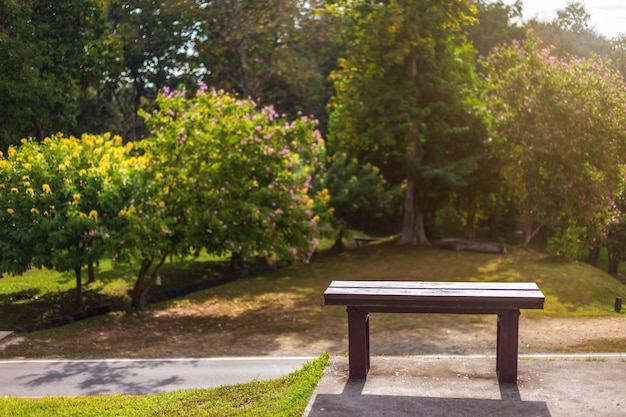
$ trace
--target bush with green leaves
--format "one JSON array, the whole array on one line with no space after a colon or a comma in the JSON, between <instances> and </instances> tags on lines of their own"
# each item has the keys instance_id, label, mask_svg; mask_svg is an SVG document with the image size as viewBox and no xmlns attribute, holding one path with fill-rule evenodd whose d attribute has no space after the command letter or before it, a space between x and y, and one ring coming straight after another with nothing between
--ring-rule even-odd
<instances>
[{"instance_id":1,"label":"bush with green leaves","mask_svg":"<svg viewBox=\"0 0 626 417\"><path fill-rule=\"evenodd\" d=\"M91 262L95 262L104 255L110 239L118 227L118 212L124 205L120 188L124 182L127 167L135 164L135 159L130 157L131 145L123 145L120 137L84 135L80 138L65 136L59 133L40 142L24 139L19 147L10 147L6 158L0 158L0 222L2 229L0 236L0 269L8 273L21 274L33 266L75 272L77 285L77 304L82 307L81 278L81 268Z\"/></svg>"}]
</instances>

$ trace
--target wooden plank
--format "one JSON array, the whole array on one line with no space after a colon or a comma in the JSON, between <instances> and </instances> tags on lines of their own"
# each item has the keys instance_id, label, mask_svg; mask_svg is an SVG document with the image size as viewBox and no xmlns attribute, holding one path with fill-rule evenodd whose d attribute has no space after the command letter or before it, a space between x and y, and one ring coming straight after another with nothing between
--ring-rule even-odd
<instances>
[{"instance_id":1,"label":"wooden plank","mask_svg":"<svg viewBox=\"0 0 626 417\"><path fill-rule=\"evenodd\" d=\"M382 297L389 298L407 299L440 298L472 298L476 299L505 298L544 298L540 291L518 290L475 290L467 289L463 290L453 289L417 289L395 288L328 288L324 294L326 298L378 298Z\"/></svg>"},{"instance_id":2,"label":"wooden plank","mask_svg":"<svg viewBox=\"0 0 626 417\"><path fill-rule=\"evenodd\" d=\"M380 288L433 289L443 288L452 289L482 289L489 290L493 289L522 290L540 290L535 282L445 282L423 281L332 281L328 288Z\"/></svg>"}]
</instances>

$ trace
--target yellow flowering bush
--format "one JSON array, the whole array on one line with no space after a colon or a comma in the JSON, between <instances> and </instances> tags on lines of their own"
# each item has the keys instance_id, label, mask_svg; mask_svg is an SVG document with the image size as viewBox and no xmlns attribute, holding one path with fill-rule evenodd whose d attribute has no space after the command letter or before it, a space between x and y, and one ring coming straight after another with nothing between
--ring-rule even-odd
<instances>
[{"instance_id":1,"label":"yellow flowering bush","mask_svg":"<svg viewBox=\"0 0 626 417\"><path fill-rule=\"evenodd\" d=\"M0 193L0 219L3 229L0 235L0 269L9 273L20 274L32 266L53 268L60 271L76 271L78 293L77 303L82 304L80 269L88 263L94 262L103 255L111 235L116 233L118 213L128 203L122 199L129 193L119 193L119 186L124 183L128 164L139 164L129 154L132 147L123 144L121 138L108 135L84 135L79 138L59 133L40 142L24 139L19 147L10 147L6 157L0 158L0 188L11 191Z\"/></svg>"}]
</instances>

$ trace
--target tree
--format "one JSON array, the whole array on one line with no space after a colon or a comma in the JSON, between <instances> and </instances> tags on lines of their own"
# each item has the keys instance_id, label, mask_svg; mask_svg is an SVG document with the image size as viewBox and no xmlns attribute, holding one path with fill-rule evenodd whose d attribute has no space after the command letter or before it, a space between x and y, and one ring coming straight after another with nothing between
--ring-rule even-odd
<instances>
[{"instance_id":1,"label":"tree","mask_svg":"<svg viewBox=\"0 0 626 417\"><path fill-rule=\"evenodd\" d=\"M204 2L198 21L198 38L194 45L203 68L202 81L211 86L254 99L264 105L272 104L278 112L287 114L292 118L297 117L297 113L314 114L319 118L325 116L325 106L332 90L326 78L336 62L338 49L333 36L338 30L333 19L316 12L323 2L319 0L224 0ZM325 130L325 117L322 124Z\"/></svg>"},{"instance_id":2,"label":"tree","mask_svg":"<svg viewBox=\"0 0 626 417\"><path fill-rule=\"evenodd\" d=\"M190 86L198 84L194 74L196 68L193 50L194 44L195 28L200 11L199 2L182 0L112 0L109 9L109 20L113 34L121 46L124 71L113 79L117 84L112 93L124 120L124 132L119 132L128 140L141 139L145 133L142 121L137 115L138 110L145 104L154 100L158 91L164 87L176 88L181 84Z\"/></svg>"},{"instance_id":3,"label":"tree","mask_svg":"<svg viewBox=\"0 0 626 417\"><path fill-rule=\"evenodd\" d=\"M586 9L583 4L577 1L572 1L567 3L564 9L557 10L557 17L554 23L561 29L577 34L585 33L591 31L589 23L591 16Z\"/></svg>"},{"instance_id":4,"label":"tree","mask_svg":"<svg viewBox=\"0 0 626 417\"><path fill-rule=\"evenodd\" d=\"M2 193L0 200L0 217L3 230L0 239L0 270L20 275L32 266L51 268L61 272L74 271L76 280L76 306L83 309L82 286L82 267L102 257L117 226L117 215L122 206L120 189L130 146L122 146L120 137L85 135L79 139L58 134L41 142L25 139L19 148L11 147L6 159L0 160L0 186Z\"/></svg>"},{"instance_id":5,"label":"tree","mask_svg":"<svg viewBox=\"0 0 626 417\"><path fill-rule=\"evenodd\" d=\"M432 215L455 187L465 186L464 176L476 166L472 155L454 153L455 145L465 139L471 139L468 120L478 116L471 98L474 93L473 50L464 40L463 31L474 22L470 1L394 0L379 2L362 0L334 2L328 9L342 17L345 25L346 56L339 61L339 68L332 75L336 92L331 104L329 139L331 148L336 151L344 151L378 167L390 183L404 188L404 219L399 244L429 244L423 224L426 215Z\"/></svg>"},{"instance_id":6,"label":"tree","mask_svg":"<svg viewBox=\"0 0 626 417\"><path fill-rule=\"evenodd\" d=\"M574 55L582 57L590 58L594 55L598 55L604 57L609 57L611 50L609 41L601 35L597 34L589 24L590 15L582 3L578 2L569 2L565 8L557 11L557 18L550 22L540 22L532 20L527 23L527 28L533 29L537 37L543 41L546 45L554 45L554 49L553 53L558 56Z\"/></svg>"},{"instance_id":7,"label":"tree","mask_svg":"<svg viewBox=\"0 0 626 417\"><path fill-rule=\"evenodd\" d=\"M30 2L7 0L0 2L0 104L5 111L0 115L0 141L4 143L4 150L10 144L17 144L22 137L31 136L41 140L51 132L72 130L76 125L80 112L81 91L99 80L105 70L97 64L107 52L107 38L104 2L93 0L61 0L57 1L43 0Z\"/></svg>"},{"instance_id":8,"label":"tree","mask_svg":"<svg viewBox=\"0 0 626 417\"><path fill-rule=\"evenodd\" d=\"M133 306L138 307L168 256L185 256L203 247L211 254L232 254L234 266L258 256L267 257L273 255L286 260L308 261L316 245L316 222L311 211L313 202L307 194L313 166L317 163L316 154L324 147L312 119L305 117L290 121L280 116L270 107L258 109L253 101L239 99L225 93L201 88L194 97L186 98L184 91L165 92L157 98L158 109L153 112L141 112L152 135L138 145L144 153L147 167L135 176L139 182L138 192L122 212L126 225L123 242L119 249L120 255L137 260L141 265L133 295Z\"/></svg>"},{"instance_id":9,"label":"tree","mask_svg":"<svg viewBox=\"0 0 626 417\"><path fill-rule=\"evenodd\" d=\"M559 59L530 32L525 41L494 49L487 59L481 62L486 72L486 101L491 114L491 130L496 153L506 164L505 177L511 191L516 197L519 209L523 216L524 246L545 226L570 225L574 227L584 227L589 238L600 235L611 215L613 197L618 188L626 135L623 128L626 121L624 80L611 68L611 63L597 59L581 59L570 55Z\"/></svg>"},{"instance_id":10,"label":"tree","mask_svg":"<svg viewBox=\"0 0 626 417\"><path fill-rule=\"evenodd\" d=\"M502 0L496 1L474 0L477 8L476 18L479 23L471 27L468 38L472 41L480 56L486 56L493 47L501 43L508 43L515 39L522 39L525 33L524 29L514 22L515 19L521 19L523 7L521 0L517 1L511 5L504 4Z\"/></svg>"},{"instance_id":11,"label":"tree","mask_svg":"<svg viewBox=\"0 0 626 417\"><path fill-rule=\"evenodd\" d=\"M360 163L356 157L350 158L346 153L338 152L332 157L328 167L325 171L323 177L324 188L328 190L329 198L328 205L333 211L332 225L339 230L337 245L341 245L341 240L344 228L349 227L371 233L378 233L389 229L389 224L396 219L392 212L403 195L398 187L390 187L382 176L379 169L369 163Z\"/></svg>"}]
</instances>

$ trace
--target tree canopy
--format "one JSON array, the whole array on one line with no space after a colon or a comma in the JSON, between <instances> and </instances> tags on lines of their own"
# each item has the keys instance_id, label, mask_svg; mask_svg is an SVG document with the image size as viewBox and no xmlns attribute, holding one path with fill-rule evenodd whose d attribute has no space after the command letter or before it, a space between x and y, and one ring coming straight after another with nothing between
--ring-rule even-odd
<instances>
[{"instance_id":1,"label":"tree canopy","mask_svg":"<svg viewBox=\"0 0 626 417\"><path fill-rule=\"evenodd\" d=\"M336 92L331 104L329 145L330 149L347 150L360 159L380 167L385 178L405 190L403 227L400 243L429 244L424 229L424 216L427 209L434 211L451 189L465 184L465 175L475 167L470 147L455 146L465 141L480 140L480 132L467 133L478 106L474 99L472 48L465 41L464 30L474 22L474 10L469 1L448 2L413 0L374 2L365 0L340 2L330 6L330 10L341 15L345 22L346 54L339 62L339 67L332 75Z\"/></svg>"}]
</instances>

